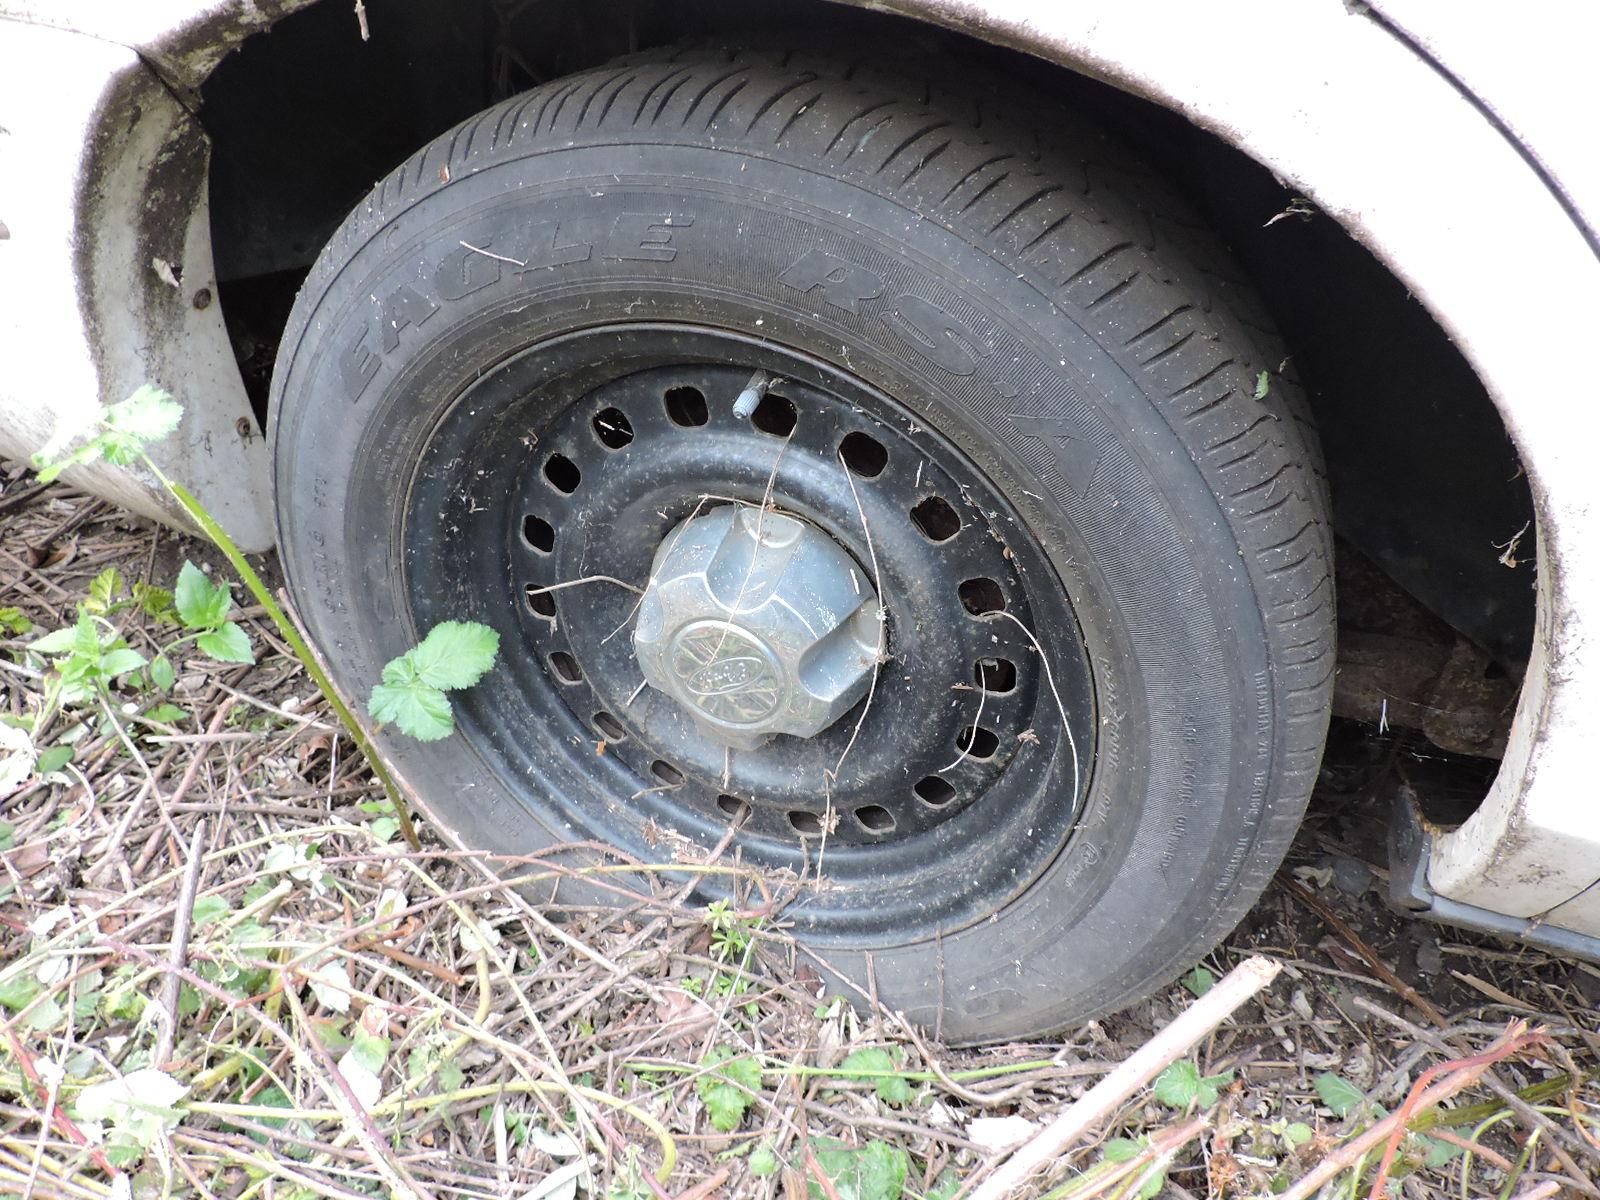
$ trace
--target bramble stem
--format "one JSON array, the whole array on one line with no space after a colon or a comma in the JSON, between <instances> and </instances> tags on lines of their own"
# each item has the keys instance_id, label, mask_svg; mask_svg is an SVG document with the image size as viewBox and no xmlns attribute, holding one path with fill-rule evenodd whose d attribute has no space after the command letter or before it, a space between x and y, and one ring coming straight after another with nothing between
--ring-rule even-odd
<instances>
[{"instance_id":1,"label":"bramble stem","mask_svg":"<svg viewBox=\"0 0 1600 1200\"><path fill-rule=\"evenodd\" d=\"M146 455L145 462L164 486L225 556L254 598L263 608L356 744L385 790L405 840L413 849L421 850L420 842L397 784L353 711L343 700L311 649L228 534L212 517L206 508L183 486L170 479Z\"/></svg>"}]
</instances>

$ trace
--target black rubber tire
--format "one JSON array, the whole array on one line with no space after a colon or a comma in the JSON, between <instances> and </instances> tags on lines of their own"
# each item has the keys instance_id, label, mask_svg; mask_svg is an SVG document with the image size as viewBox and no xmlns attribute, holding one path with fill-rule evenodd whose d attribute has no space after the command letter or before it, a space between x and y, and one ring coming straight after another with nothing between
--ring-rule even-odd
<instances>
[{"instance_id":1,"label":"black rubber tire","mask_svg":"<svg viewBox=\"0 0 1600 1200\"><path fill-rule=\"evenodd\" d=\"M429 144L377 186L321 253L298 299L279 351L271 398L280 547L295 600L347 693L364 697L385 661L416 639L405 604L400 519L408 477L431 427L475 375L540 340L599 321L648 319L710 323L771 339L850 370L912 407L997 481L1047 550L1075 607L1092 660L1100 725L1091 783L1074 831L1039 877L988 919L909 943L888 927L872 938L810 940L820 959L953 1042L1040 1034L1127 1004L1170 980L1221 941L1262 891L1292 839L1317 773L1331 701L1334 635L1331 542L1314 435L1268 324L1190 213L1096 133L1056 119L1032 131L993 117L975 91L916 87L813 53L705 48L658 52L552 83L497 106ZM506 781L460 735L429 746L385 736L386 751L437 822L473 846L526 854L568 837L540 800L541 780Z\"/></svg>"}]
</instances>

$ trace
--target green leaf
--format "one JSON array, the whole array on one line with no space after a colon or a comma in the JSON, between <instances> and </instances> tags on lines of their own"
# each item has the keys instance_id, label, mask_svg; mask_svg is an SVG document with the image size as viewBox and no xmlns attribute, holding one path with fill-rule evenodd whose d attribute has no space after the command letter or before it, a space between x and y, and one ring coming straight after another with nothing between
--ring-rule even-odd
<instances>
[{"instance_id":1,"label":"green leaf","mask_svg":"<svg viewBox=\"0 0 1600 1200\"><path fill-rule=\"evenodd\" d=\"M463 1086L466 1078L464 1069L453 1058L441 1064L436 1077L439 1092L454 1092Z\"/></svg>"},{"instance_id":2,"label":"green leaf","mask_svg":"<svg viewBox=\"0 0 1600 1200\"><path fill-rule=\"evenodd\" d=\"M177 622L178 618L174 604L173 592L164 588L156 587L139 580L132 586L132 594L135 601L145 614L161 622Z\"/></svg>"},{"instance_id":3,"label":"green leaf","mask_svg":"<svg viewBox=\"0 0 1600 1200\"><path fill-rule=\"evenodd\" d=\"M1101 1162L1108 1164L1120 1164L1130 1162L1148 1149L1150 1144L1147 1136L1138 1139L1120 1138L1109 1139L1101 1148ZM1154 1200L1165 1185L1165 1170L1154 1172L1132 1196L1137 1200ZM1149 1169L1148 1165L1126 1178L1129 1184Z\"/></svg>"},{"instance_id":4,"label":"green leaf","mask_svg":"<svg viewBox=\"0 0 1600 1200\"><path fill-rule=\"evenodd\" d=\"M108 650L100 659L99 669L106 678L115 678L145 666L146 660L142 655L126 647Z\"/></svg>"},{"instance_id":5,"label":"green leaf","mask_svg":"<svg viewBox=\"0 0 1600 1200\"><path fill-rule=\"evenodd\" d=\"M174 603L182 624L190 630L213 630L223 622L232 604L232 598L225 583L211 581L202 570L186 560L181 569L174 593Z\"/></svg>"},{"instance_id":6,"label":"green leaf","mask_svg":"<svg viewBox=\"0 0 1600 1200\"><path fill-rule=\"evenodd\" d=\"M145 713L145 717L151 721L166 725L173 725L188 718L189 712L176 704L164 703L154 706Z\"/></svg>"},{"instance_id":7,"label":"green leaf","mask_svg":"<svg viewBox=\"0 0 1600 1200\"><path fill-rule=\"evenodd\" d=\"M815 1158L840 1200L901 1200L910 1165L909 1157L902 1148L871 1140L858 1149L823 1139L812 1142ZM827 1194L816 1179L808 1179L808 1194L815 1200L822 1200Z\"/></svg>"},{"instance_id":8,"label":"green leaf","mask_svg":"<svg viewBox=\"0 0 1600 1200\"><path fill-rule=\"evenodd\" d=\"M1193 970L1183 977L1181 981L1182 985L1197 998L1204 996L1218 981L1218 977L1208 969L1202 966L1196 966Z\"/></svg>"},{"instance_id":9,"label":"green leaf","mask_svg":"<svg viewBox=\"0 0 1600 1200\"><path fill-rule=\"evenodd\" d=\"M369 700L369 711L380 722L396 724L402 732L425 741L439 740L453 732L453 712L444 690L472 686L493 663L498 649L498 632L477 623L446 621L434 627L420 645L384 665L380 684L374 687Z\"/></svg>"},{"instance_id":10,"label":"green leaf","mask_svg":"<svg viewBox=\"0 0 1600 1200\"><path fill-rule=\"evenodd\" d=\"M116 596L123 590L123 577L115 567L108 567L96 576L90 585L86 606L91 613L104 614L113 610Z\"/></svg>"},{"instance_id":11,"label":"green leaf","mask_svg":"<svg viewBox=\"0 0 1600 1200\"><path fill-rule=\"evenodd\" d=\"M69 745L55 745L40 752L35 767L36 773L41 776L46 776L60 770L73 758L74 748Z\"/></svg>"},{"instance_id":12,"label":"green leaf","mask_svg":"<svg viewBox=\"0 0 1600 1200\"><path fill-rule=\"evenodd\" d=\"M912 1099L912 1090L906 1079L898 1073L897 1065L889 1051L882 1048L870 1047L857 1050L846 1057L840 1065L845 1072L854 1071L881 1073L874 1080L876 1093L881 1100L888 1104L901 1105L910 1103Z\"/></svg>"},{"instance_id":13,"label":"green leaf","mask_svg":"<svg viewBox=\"0 0 1600 1200\"><path fill-rule=\"evenodd\" d=\"M1185 1109L1200 1096L1201 1078L1198 1068L1188 1061L1179 1061L1170 1065L1155 1081L1154 1094L1159 1101L1173 1108Z\"/></svg>"},{"instance_id":14,"label":"green leaf","mask_svg":"<svg viewBox=\"0 0 1600 1200\"><path fill-rule=\"evenodd\" d=\"M1424 1137L1422 1140L1427 1149L1425 1165L1430 1168L1439 1168L1465 1153L1464 1149L1458 1145L1435 1138ZM1464 1139L1470 1139L1472 1131L1467 1128L1457 1128L1450 1131Z\"/></svg>"},{"instance_id":15,"label":"green leaf","mask_svg":"<svg viewBox=\"0 0 1600 1200\"><path fill-rule=\"evenodd\" d=\"M1216 1075L1206 1076L1200 1080L1198 1096L1199 1104L1202 1109L1209 1108L1217 1102L1221 1089L1231 1083L1233 1078L1233 1073L1231 1069Z\"/></svg>"},{"instance_id":16,"label":"green leaf","mask_svg":"<svg viewBox=\"0 0 1600 1200\"><path fill-rule=\"evenodd\" d=\"M196 640L197 647L212 658L222 662L253 663L255 659L248 636L235 622L225 621L217 629L200 635Z\"/></svg>"},{"instance_id":17,"label":"green leaf","mask_svg":"<svg viewBox=\"0 0 1600 1200\"><path fill-rule=\"evenodd\" d=\"M175 682L175 670L170 660L163 654L159 654L149 663L149 673L151 681L156 688L163 692L170 691Z\"/></svg>"},{"instance_id":18,"label":"green leaf","mask_svg":"<svg viewBox=\"0 0 1600 1200\"><path fill-rule=\"evenodd\" d=\"M696 1080L696 1091L705 1106L713 1128L723 1132L730 1132L738 1126L744 1114L754 1101L754 1094L760 1087L761 1074L759 1065L753 1057L737 1055L733 1050L719 1046L709 1052L702 1065L709 1068Z\"/></svg>"},{"instance_id":19,"label":"green leaf","mask_svg":"<svg viewBox=\"0 0 1600 1200\"><path fill-rule=\"evenodd\" d=\"M1325 1072L1316 1077L1315 1087L1320 1099L1337 1117L1344 1118L1362 1107L1366 1101L1365 1095L1352 1084L1332 1072Z\"/></svg>"},{"instance_id":20,"label":"green leaf","mask_svg":"<svg viewBox=\"0 0 1600 1200\"><path fill-rule=\"evenodd\" d=\"M384 723L394 722L403 733L423 741L435 741L448 736L454 729L452 707L444 693L418 677L406 655L387 664L383 671L383 682L373 688L369 701L369 710L375 719Z\"/></svg>"},{"instance_id":21,"label":"green leaf","mask_svg":"<svg viewBox=\"0 0 1600 1200\"><path fill-rule=\"evenodd\" d=\"M1310 1126L1303 1122L1293 1122L1286 1126L1283 1133L1284 1140L1292 1147L1298 1147L1310 1141L1314 1137L1314 1132Z\"/></svg>"},{"instance_id":22,"label":"green leaf","mask_svg":"<svg viewBox=\"0 0 1600 1200\"><path fill-rule=\"evenodd\" d=\"M1269 375L1269 371L1263 370L1258 375L1254 391L1254 398L1258 400L1262 400L1266 398L1269 393L1270 386Z\"/></svg>"},{"instance_id":23,"label":"green leaf","mask_svg":"<svg viewBox=\"0 0 1600 1200\"><path fill-rule=\"evenodd\" d=\"M192 925L196 930L220 919L232 911L232 905L226 898L216 895L198 896L193 905Z\"/></svg>"},{"instance_id":24,"label":"green leaf","mask_svg":"<svg viewBox=\"0 0 1600 1200\"><path fill-rule=\"evenodd\" d=\"M68 627L43 636L31 642L29 648L42 654L51 655L70 653L74 647L76 632L75 627Z\"/></svg>"},{"instance_id":25,"label":"green leaf","mask_svg":"<svg viewBox=\"0 0 1600 1200\"><path fill-rule=\"evenodd\" d=\"M33 461L38 473L39 482L46 484L52 482L69 466L100 460L105 455L105 445L97 438L74 451L63 459L51 461L43 454L35 455Z\"/></svg>"},{"instance_id":26,"label":"green leaf","mask_svg":"<svg viewBox=\"0 0 1600 1200\"><path fill-rule=\"evenodd\" d=\"M119 1145L132 1152L134 1157L152 1145L163 1131L178 1124L183 1114L174 1107L187 1092L188 1087L162 1071L146 1068L90 1085L78 1094L75 1105L76 1115L86 1120L104 1122L111 1126L115 1136L107 1138L108 1155L112 1146Z\"/></svg>"},{"instance_id":27,"label":"green leaf","mask_svg":"<svg viewBox=\"0 0 1600 1200\"><path fill-rule=\"evenodd\" d=\"M367 1033L357 1026L349 1053L364 1067L376 1076L383 1067L390 1049L389 1039Z\"/></svg>"},{"instance_id":28,"label":"green leaf","mask_svg":"<svg viewBox=\"0 0 1600 1200\"><path fill-rule=\"evenodd\" d=\"M1118 1137L1107 1140L1102 1147L1102 1157L1104 1161L1112 1163L1121 1163L1129 1161L1141 1153L1148 1143L1145 1139L1138 1140Z\"/></svg>"},{"instance_id":29,"label":"green leaf","mask_svg":"<svg viewBox=\"0 0 1600 1200\"><path fill-rule=\"evenodd\" d=\"M103 452L108 460L119 465L132 465L148 444L164 439L176 429L184 411L165 391L147 384L142 386L127 399L108 408L103 417L104 430L96 439L103 447Z\"/></svg>"},{"instance_id":30,"label":"green leaf","mask_svg":"<svg viewBox=\"0 0 1600 1200\"><path fill-rule=\"evenodd\" d=\"M102 1011L112 1020L135 1020L140 1016L148 1002L146 998L133 989L130 981L124 981L117 986L106 990L102 995Z\"/></svg>"},{"instance_id":31,"label":"green leaf","mask_svg":"<svg viewBox=\"0 0 1600 1200\"><path fill-rule=\"evenodd\" d=\"M257 1093L248 1102L259 1106L292 1110L295 1106L294 1102L283 1089L274 1084L268 1086ZM272 1129L282 1129L287 1124L289 1113L283 1118L253 1117L252 1121ZM253 1140L265 1142L267 1138L258 1131L252 1131L250 1135ZM239 1098L240 1102L244 1102L244 1093L242 1089Z\"/></svg>"},{"instance_id":32,"label":"green leaf","mask_svg":"<svg viewBox=\"0 0 1600 1200\"><path fill-rule=\"evenodd\" d=\"M91 661L98 660L102 647L99 627L92 616L81 610L72 631L71 655Z\"/></svg>"},{"instance_id":33,"label":"green leaf","mask_svg":"<svg viewBox=\"0 0 1600 1200\"><path fill-rule=\"evenodd\" d=\"M440 691L471 687L493 666L499 645L499 634L493 629L480 623L447 621L436 625L420 643L407 654L418 678L424 683Z\"/></svg>"},{"instance_id":34,"label":"green leaf","mask_svg":"<svg viewBox=\"0 0 1600 1200\"><path fill-rule=\"evenodd\" d=\"M386 843L392 840L399 831L399 820L392 816L381 816L373 819L370 823L369 827L372 834L379 842Z\"/></svg>"},{"instance_id":35,"label":"green leaf","mask_svg":"<svg viewBox=\"0 0 1600 1200\"><path fill-rule=\"evenodd\" d=\"M759 1178L773 1175L779 1168L780 1164L770 1142L764 1141L750 1154L748 1164L751 1174Z\"/></svg>"},{"instance_id":36,"label":"green leaf","mask_svg":"<svg viewBox=\"0 0 1600 1200\"><path fill-rule=\"evenodd\" d=\"M23 1008L39 994L44 988L33 975L20 972L0 982L0 1005L14 1012Z\"/></svg>"},{"instance_id":37,"label":"green leaf","mask_svg":"<svg viewBox=\"0 0 1600 1200\"><path fill-rule=\"evenodd\" d=\"M21 635L29 633L33 627L32 621L23 614L20 608L13 606L0 607L0 631Z\"/></svg>"}]
</instances>

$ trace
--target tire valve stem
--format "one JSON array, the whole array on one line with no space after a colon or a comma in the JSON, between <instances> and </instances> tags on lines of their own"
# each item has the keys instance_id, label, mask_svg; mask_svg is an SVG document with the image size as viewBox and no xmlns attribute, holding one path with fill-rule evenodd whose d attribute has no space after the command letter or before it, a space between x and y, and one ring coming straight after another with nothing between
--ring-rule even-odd
<instances>
[{"instance_id":1,"label":"tire valve stem","mask_svg":"<svg viewBox=\"0 0 1600 1200\"><path fill-rule=\"evenodd\" d=\"M738 395L733 406L733 413L736 418L749 419L770 387L776 381L765 372L759 370L754 373L745 387Z\"/></svg>"}]
</instances>

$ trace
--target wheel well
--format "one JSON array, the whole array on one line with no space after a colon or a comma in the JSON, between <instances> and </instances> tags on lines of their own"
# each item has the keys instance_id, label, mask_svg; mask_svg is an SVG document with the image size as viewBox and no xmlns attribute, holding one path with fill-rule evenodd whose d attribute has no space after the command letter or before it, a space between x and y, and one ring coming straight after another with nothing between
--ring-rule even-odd
<instances>
[{"instance_id":1,"label":"wheel well","mask_svg":"<svg viewBox=\"0 0 1600 1200\"><path fill-rule=\"evenodd\" d=\"M1223 236L1260 291L1292 349L1292 366L1310 391L1328 462L1336 525L1356 580L1342 590L1344 646L1371 651L1339 702L1346 715L1377 721L1384 697L1399 699L1390 721L1457 703L1468 733L1437 721L1428 736L1453 749L1490 754L1503 742L1534 630L1533 500L1504 424L1476 375L1431 315L1340 224L1280 184L1261 164L1166 108L1039 59L906 18L810 0L642 0L614 5L540 5L493 0L455 5L398 4L371 13L365 41L346 3L319 0L247 40L216 69L202 89L201 118L211 138L211 228L222 304L249 392L263 409L277 338L304 273L325 238L374 182L428 139L505 95L638 49L694 37L770 39L775 30L826 35L836 45L892 44L897 56L926 55L1007 81L1005 90L1091 111L1169 178ZM1476 680L1442 694L1457 640L1477 652ZM1439 671L1419 681L1399 668L1415 659L1424 645Z\"/></svg>"}]
</instances>

